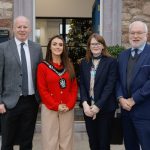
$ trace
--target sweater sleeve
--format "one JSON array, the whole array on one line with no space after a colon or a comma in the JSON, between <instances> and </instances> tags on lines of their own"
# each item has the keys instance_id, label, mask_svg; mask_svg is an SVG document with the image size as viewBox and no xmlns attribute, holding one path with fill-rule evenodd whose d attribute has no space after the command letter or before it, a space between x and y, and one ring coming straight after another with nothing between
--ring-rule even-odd
<instances>
[{"instance_id":1,"label":"sweater sleeve","mask_svg":"<svg viewBox=\"0 0 150 150\"><path fill-rule=\"evenodd\" d=\"M37 88L39 92L42 103L46 105L45 106L49 109L53 110L58 111L58 104L59 106L58 100L57 102L53 96L53 94L51 94L50 89L48 87L46 79L46 74L47 72L45 66L43 64L39 64L37 71Z\"/></svg>"},{"instance_id":2,"label":"sweater sleeve","mask_svg":"<svg viewBox=\"0 0 150 150\"><path fill-rule=\"evenodd\" d=\"M73 109L75 105L77 98L77 94L78 90L77 81L75 77L74 81L73 79L70 84L71 84L68 97L68 101L66 105L67 105L69 109Z\"/></svg>"}]
</instances>

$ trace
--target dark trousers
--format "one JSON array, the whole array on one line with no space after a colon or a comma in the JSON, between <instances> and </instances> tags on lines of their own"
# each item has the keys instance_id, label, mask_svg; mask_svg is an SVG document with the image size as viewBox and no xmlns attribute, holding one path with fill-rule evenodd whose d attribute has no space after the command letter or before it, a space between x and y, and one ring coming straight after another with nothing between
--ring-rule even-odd
<instances>
[{"instance_id":1,"label":"dark trousers","mask_svg":"<svg viewBox=\"0 0 150 150\"><path fill-rule=\"evenodd\" d=\"M112 120L114 115L114 110L113 112L105 113L102 114L98 113L96 119L94 120L90 117L88 117L84 115L85 122L88 136L89 137L89 141L90 149L93 150L110 150L111 131L112 124Z\"/></svg>"},{"instance_id":2,"label":"dark trousers","mask_svg":"<svg viewBox=\"0 0 150 150\"><path fill-rule=\"evenodd\" d=\"M16 106L12 109L7 109L7 112L1 116L2 135L2 145L1 150L13 150L13 146L15 145L19 145L20 146L20 150L32 150L32 143L35 126L38 109L38 103L37 103L34 95L32 96L21 96Z\"/></svg>"},{"instance_id":3,"label":"dark trousers","mask_svg":"<svg viewBox=\"0 0 150 150\"><path fill-rule=\"evenodd\" d=\"M124 116L123 118L122 116L123 126L124 142L126 150L140 150L140 145L142 150L149 150L150 148L150 120L146 119L134 118L130 116Z\"/></svg>"}]
</instances>

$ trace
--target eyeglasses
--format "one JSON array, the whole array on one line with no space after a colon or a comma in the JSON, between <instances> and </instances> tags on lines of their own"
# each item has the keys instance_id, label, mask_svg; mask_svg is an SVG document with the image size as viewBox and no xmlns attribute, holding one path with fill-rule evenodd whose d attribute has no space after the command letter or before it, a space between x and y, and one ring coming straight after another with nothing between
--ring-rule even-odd
<instances>
[{"instance_id":1,"label":"eyeglasses","mask_svg":"<svg viewBox=\"0 0 150 150\"><path fill-rule=\"evenodd\" d=\"M130 35L134 36L135 35L140 36L145 33L147 32L129 32Z\"/></svg>"},{"instance_id":2,"label":"eyeglasses","mask_svg":"<svg viewBox=\"0 0 150 150\"><path fill-rule=\"evenodd\" d=\"M103 45L100 43L91 43L89 44L93 47Z\"/></svg>"}]
</instances>

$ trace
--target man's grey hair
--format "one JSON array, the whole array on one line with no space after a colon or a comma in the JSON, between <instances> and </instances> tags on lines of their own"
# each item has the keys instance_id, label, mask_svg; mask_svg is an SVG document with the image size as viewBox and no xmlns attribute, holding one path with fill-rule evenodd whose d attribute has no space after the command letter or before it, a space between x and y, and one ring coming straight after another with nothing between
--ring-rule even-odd
<instances>
[{"instance_id":1,"label":"man's grey hair","mask_svg":"<svg viewBox=\"0 0 150 150\"><path fill-rule=\"evenodd\" d=\"M129 33L133 24L138 23L143 24L145 32L148 33L148 28L145 22L141 21L136 21L132 22L129 26Z\"/></svg>"}]
</instances>

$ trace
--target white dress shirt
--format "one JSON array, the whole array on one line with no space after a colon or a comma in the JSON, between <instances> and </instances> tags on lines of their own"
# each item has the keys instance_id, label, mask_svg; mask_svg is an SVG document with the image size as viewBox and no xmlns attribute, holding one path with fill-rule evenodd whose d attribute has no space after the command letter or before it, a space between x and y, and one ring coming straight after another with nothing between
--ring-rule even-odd
<instances>
[{"instance_id":1,"label":"white dress shirt","mask_svg":"<svg viewBox=\"0 0 150 150\"><path fill-rule=\"evenodd\" d=\"M32 95L35 93L35 92L33 84L32 74L31 65L30 53L28 44L28 40L24 41L25 44L23 46L23 47L25 51L25 53L27 64L28 79L28 89L29 91L28 90L29 93L27 94ZM15 40L17 47L18 52L20 60L21 62L21 44L22 42L15 38Z\"/></svg>"}]
</instances>

